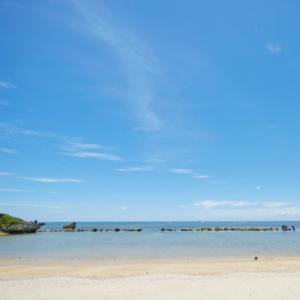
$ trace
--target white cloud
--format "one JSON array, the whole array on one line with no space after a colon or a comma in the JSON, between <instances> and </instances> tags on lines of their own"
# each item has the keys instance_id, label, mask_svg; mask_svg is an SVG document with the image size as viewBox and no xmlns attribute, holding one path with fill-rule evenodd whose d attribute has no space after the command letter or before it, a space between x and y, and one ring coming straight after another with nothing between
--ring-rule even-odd
<instances>
[{"instance_id":1,"label":"white cloud","mask_svg":"<svg viewBox=\"0 0 300 300\"><path fill-rule=\"evenodd\" d=\"M47 205L31 203L1 203L1 206L8 207L23 207L34 208L51 209L55 209L53 210L60 209L69 209L72 207L70 206L51 205Z\"/></svg>"},{"instance_id":2,"label":"white cloud","mask_svg":"<svg viewBox=\"0 0 300 300\"><path fill-rule=\"evenodd\" d=\"M5 88L8 89L15 88L17 87L13 84L9 82L1 81L0 82L0 88Z\"/></svg>"},{"instance_id":3,"label":"white cloud","mask_svg":"<svg viewBox=\"0 0 300 300\"><path fill-rule=\"evenodd\" d=\"M173 169L169 169L169 172L177 174L186 175L192 175L194 178L202 180L206 180L211 178L213 176L206 174L200 174L196 172L196 171L192 169L180 168L175 168Z\"/></svg>"},{"instance_id":4,"label":"white cloud","mask_svg":"<svg viewBox=\"0 0 300 300\"><path fill-rule=\"evenodd\" d=\"M151 166L132 166L128 167L120 168L116 169L116 171L121 172L135 172L152 171L153 169L153 167Z\"/></svg>"},{"instance_id":5,"label":"white cloud","mask_svg":"<svg viewBox=\"0 0 300 300\"><path fill-rule=\"evenodd\" d=\"M97 144L86 143L69 141L62 148L63 152L64 150L64 155L73 157L82 158L93 158L103 160L117 161L121 161L122 159L121 157L114 154L108 153L107 152L104 148L104 146ZM101 148L101 151L97 150Z\"/></svg>"},{"instance_id":6,"label":"white cloud","mask_svg":"<svg viewBox=\"0 0 300 300\"><path fill-rule=\"evenodd\" d=\"M44 183L80 183L84 182L84 181L80 179L70 178L58 178L40 177L18 177L21 179L37 182Z\"/></svg>"},{"instance_id":7,"label":"white cloud","mask_svg":"<svg viewBox=\"0 0 300 300\"><path fill-rule=\"evenodd\" d=\"M0 152L7 154L15 154L16 152L16 150L11 148L0 148Z\"/></svg>"},{"instance_id":8,"label":"white cloud","mask_svg":"<svg viewBox=\"0 0 300 300\"><path fill-rule=\"evenodd\" d=\"M0 192L14 192L12 193L17 192L15 193L22 192L27 192L27 190L20 189L8 188L0 188Z\"/></svg>"},{"instance_id":9,"label":"white cloud","mask_svg":"<svg viewBox=\"0 0 300 300\"><path fill-rule=\"evenodd\" d=\"M153 107L157 97L155 87L159 84L158 79L160 76L160 68L157 60L152 54L148 47L136 36L131 32L125 29L125 26L118 26L106 12L104 7L88 7L85 2L76 1L75 3L85 22L79 28L85 29L88 34L92 35L101 42L103 42L110 46L115 53L126 73L126 78L128 82L128 90L122 94L130 101L130 105L134 113L135 117L141 125L141 129L146 130L157 130L161 129L163 122L155 111Z\"/></svg>"},{"instance_id":10,"label":"white cloud","mask_svg":"<svg viewBox=\"0 0 300 300\"><path fill-rule=\"evenodd\" d=\"M201 174L193 176L198 179L208 179L212 177L209 175L204 174Z\"/></svg>"},{"instance_id":11,"label":"white cloud","mask_svg":"<svg viewBox=\"0 0 300 300\"><path fill-rule=\"evenodd\" d=\"M179 174L192 174L192 175L196 173L191 169L175 168L176 169L172 169L168 170L172 173Z\"/></svg>"},{"instance_id":12,"label":"white cloud","mask_svg":"<svg viewBox=\"0 0 300 300\"><path fill-rule=\"evenodd\" d=\"M76 152L65 152L65 155L73 157L82 158L95 158L103 160L117 161L121 161L122 160L119 156L111 154L98 152L93 152L80 151Z\"/></svg>"},{"instance_id":13,"label":"white cloud","mask_svg":"<svg viewBox=\"0 0 300 300\"><path fill-rule=\"evenodd\" d=\"M291 217L295 218L300 217L300 208L298 207L290 207L292 208L288 208L277 210L275 210L275 214L281 217L288 217L292 218Z\"/></svg>"},{"instance_id":14,"label":"white cloud","mask_svg":"<svg viewBox=\"0 0 300 300\"><path fill-rule=\"evenodd\" d=\"M257 204L256 202L246 201L231 201L209 200L202 200L204 201L199 201L194 203L194 206L199 207L205 208L206 209L210 209L220 207L242 207L253 206Z\"/></svg>"},{"instance_id":15,"label":"white cloud","mask_svg":"<svg viewBox=\"0 0 300 300\"><path fill-rule=\"evenodd\" d=\"M128 210L128 207L126 206L117 206L116 209L124 211Z\"/></svg>"},{"instance_id":16,"label":"white cloud","mask_svg":"<svg viewBox=\"0 0 300 300\"><path fill-rule=\"evenodd\" d=\"M12 173L4 172L0 172L0 176L10 176L11 174Z\"/></svg>"},{"instance_id":17,"label":"white cloud","mask_svg":"<svg viewBox=\"0 0 300 300\"><path fill-rule=\"evenodd\" d=\"M53 135L46 133L42 133L38 131L33 130L24 128L7 123L3 122L0 122L0 133L2 133L5 135L21 135L28 136L47 137L53 137Z\"/></svg>"},{"instance_id":18,"label":"white cloud","mask_svg":"<svg viewBox=\"0 0 300 300\"><path fill-rule=\"evenodd\" d=\"M267 43L266 45L266 49L271 53L274 54L280 54L278 53L282 52L282 46L280 44L276 43Z\"/></svg>"},{"instance_id":19,"label":"white cloud","mask_svg":"<svg viewBox=\"0 0 300 300\"><path fill-rule=\"evenodd\" d=\"M279 208L288 206L290 204L287 202L274 201L272 202L268 202L262 205L266 208Z\"/></svg>"},{"instance_id":20,"label":"white cloud","mask_svg":"<svg viewBox=\"0 0 300 300\"><path fill-rule=\"evenodd\" d=\"M69 142L70 146L76 149L96 149L103 148L103 146L98 144L85 143L73 142Z\"/></svg>"}]
</instances>

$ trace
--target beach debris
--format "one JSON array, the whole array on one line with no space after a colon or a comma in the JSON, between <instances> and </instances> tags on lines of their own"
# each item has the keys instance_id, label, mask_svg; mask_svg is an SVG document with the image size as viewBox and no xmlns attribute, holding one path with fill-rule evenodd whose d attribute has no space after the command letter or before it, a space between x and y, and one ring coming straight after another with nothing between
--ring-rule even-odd
<instances>
[{"instance_id":1,"label":"beach debris","mask_svg":"<svg viewBox=\"0 0 300 300\"><path fill-rule=\"evenodd\" d=\"M257 261L258 259L257 255L256 257L255 255L254 260Z\"/></svg>"},{"instance_id":2,"label":"beach debris","mask_svg":"<svg viewBox=\"0 0 300 300\"><path fill-rule=\"evenodd\" d=\"M73 222L67 225L63 226L63 229L66 231L74 231L76 228L76 222Z\"/></svg>"}]
</instances>

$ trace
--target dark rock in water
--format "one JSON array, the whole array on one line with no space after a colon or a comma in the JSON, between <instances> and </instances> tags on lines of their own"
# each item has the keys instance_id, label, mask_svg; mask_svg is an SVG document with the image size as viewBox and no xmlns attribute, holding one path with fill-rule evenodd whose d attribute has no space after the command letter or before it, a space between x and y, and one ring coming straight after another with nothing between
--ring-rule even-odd
<instances>
[{"instance_id":1,"label":"dark rock in water","mask_svg":"<svg viewBox=\"0 0 300 300\"><path fill-rule=\"evenodd\" d=\"M120 228L115 228L114 231L116 232L120 232Z\"/></svg>"},{"instance_id":2,"label":"dark rock in water","mask_svg":"<svg viewBox=\"0 0 300 300\"><path fill-rule=\"evenodd\" d=\"M76 228L76 222L73 222L67 225L63 226L63 229L67 231L74 231Z\"/></svg>"},{"instance_id":3,"label":"dark rock in water","mask_svg":"<svg viewBox=\"0 0 300 300\"><path fill-rule=\"evenodd\" d=\"M288 231L288 229L289 229L287 225L283 225L281 227L283 232L284 231Z\"/></svg>"},{"instance_id":4,"label":"dark rock in water","mask_svg":"<svg viewBox=\"0 0 300 300\"><path fill-rule=\"evenodd\" d=\"M25 222L27 223L17 224L13 224L1 230L4 232L10 234L17 234L34 233L41 228L40 227L44 225L44 223L32 222Z\"/></svg>"},{"instance_id":5,"label":"dark rock in water","mask_svg":"<svg viewBox=\"0 0 300 300\"><path fill-rule=\"evenodd\" d=\"M99 231L98 230L97 228L94 228L90 231L95 232Z\"/></svg>"}]
</instances>

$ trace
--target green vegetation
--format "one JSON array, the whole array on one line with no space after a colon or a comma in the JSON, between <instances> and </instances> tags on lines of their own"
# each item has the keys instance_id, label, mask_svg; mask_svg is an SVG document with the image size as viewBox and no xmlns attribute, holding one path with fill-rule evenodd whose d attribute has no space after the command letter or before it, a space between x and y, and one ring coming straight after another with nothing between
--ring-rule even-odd
<instances>
[{"instance_id":1,"label":"green vegetation","mask_svg":"<svg viewBox=\"0 0 300 300\"><path fill-rule=\"evenodd\" d=\"M0 213L0 232L1 230L1 229L7 227L11 225L18 224L23 224L27 222L23 220L24 219L14 217L7 214L4 214Z\"/></svg>"}]
</instances>

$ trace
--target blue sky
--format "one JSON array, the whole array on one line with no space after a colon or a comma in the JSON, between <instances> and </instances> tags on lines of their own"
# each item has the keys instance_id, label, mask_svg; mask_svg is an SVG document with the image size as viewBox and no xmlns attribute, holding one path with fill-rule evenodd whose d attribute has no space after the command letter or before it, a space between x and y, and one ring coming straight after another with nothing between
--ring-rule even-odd
<instances>
[{"instance_id":1,"label":"blue sky","mask_svg":"<svg viewBox=\"0 0 300 300\"><path fill-rule=\"evenodd\" d=\"M300 61L300 20L298 16L299 6L295 1L140 1L136 0L120 1L29 1L1 0L0 6L0 207L2 211L29 219L60 220L269 220L300 219L299 184L300 180L299 139L300 87L299 83Z\"/></svg>"}]
</instances>

